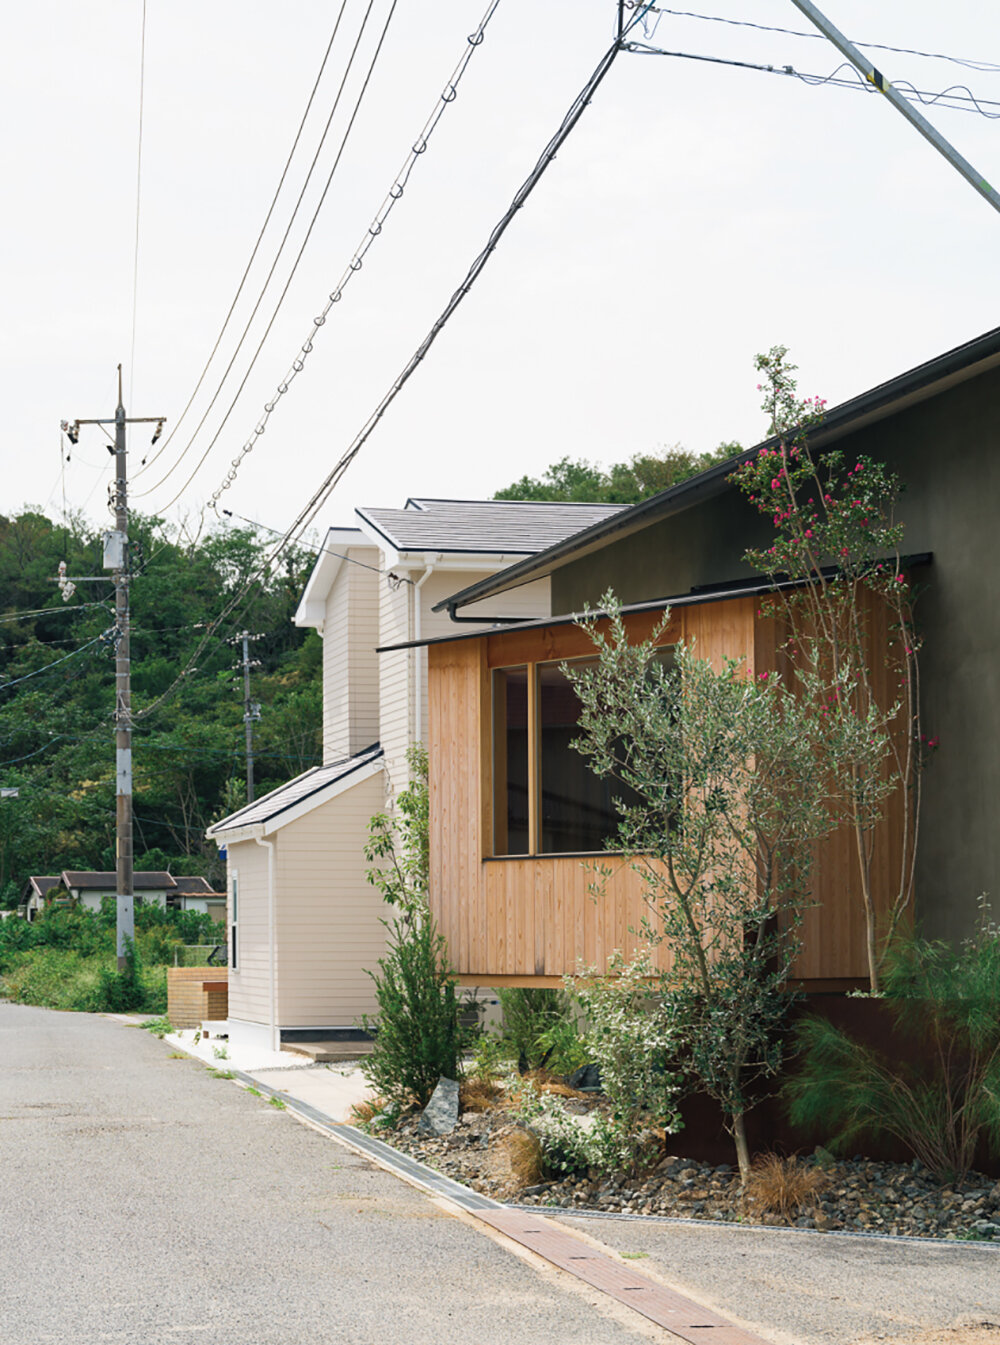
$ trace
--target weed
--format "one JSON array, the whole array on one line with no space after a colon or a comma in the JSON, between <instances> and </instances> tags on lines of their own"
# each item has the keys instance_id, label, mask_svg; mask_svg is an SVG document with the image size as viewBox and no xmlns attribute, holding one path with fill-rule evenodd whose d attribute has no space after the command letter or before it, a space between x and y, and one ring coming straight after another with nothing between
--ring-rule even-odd
<instances>
[{"instance_id":1,"label":"weed","mask_svg":"<svg viewBox=\"0 0 1000 1345\"><path fill-rule=\"evenodd\" d=\"M259 1097L263 1096L262 1092L253 1086L247 1085L245 1091L254 1096Z\"/></svg>"},{"instance_id":2,"label":"weed","mask_svg":"<svg viewBox=\"0 0 1000 1345\"><path fill-rule=\"evenodd\" d=\"M213 1077L228 1080L232 1080L235 1076L234 1072L230 1070L225 1070L211 1069L209 1072Z\"/></svg>"},{"instance_id":3,"label":"weed","mask_svg":"<svg viewBox=\"0 0 1000 1345\"><path fill-rule=\"evenodd\" d=\"M787 1219L806 1209L815 1208L819 1194L829 1183L829 1177L820 1168L802 1163L795 1157L786 1158L771 1153L755 1156L745 1191L745 1201L756 1215L771 1213L778 1214Z\"/></svg>"},{"instance_id":4,"label":"weed","mask_svg":"<svg viewBox=\"0 0 1000 1345\"><path fill-rule=\"evenodd\" d=\"M144 1029L151 1032L161 1039L166 1035L172 1033L174 1029L168 1017L164 1016L158 1016L139 1025Z\"/></svg>"},{"instance_id":5,"label":"weed","mask_svg":"<svg viewBox=\"0 0 1000 1345\"><path fill-rule=\"evenodd\" d=\"M649 1254L639 1251L641 1252L623 1252L619 1254L625 1259L639 1259L646 1258Z\"/></svg>"},{"instance_id":6,"label":"weed","mask_svg":"<svg viewBox=\"0 0 1000 1345\"><path fill-rule=\"evenodd\" d=\"M385 1099L377 1098L362 1101L353 1105L350 1110L350 1118L353 1124L361 1126L369 1125L382 1115L388 1105Z\"/></svg>"},{"instance_id":7,"label":"weed","mask_svg":"<svg viewBox=\"0 0 1000 1345\"><path fill-rule=\"evenodd\" d=\"M215 1059L226 1060L229 1058L227 1047L222 1046L220 1047L213 1047L213 1055Z\"/></svg>"},{"instance_id":8,"label":"weed","mask_svg":"<svg viewBox=\"0 0 1000 1345\"><path fill-rule=\"evenodd\" d=\"M168 1055L167 1059L184 1059L188 1058L186 1053L182 1052L173 1052Z\"/></svg>"},{"instance_id":9,"label":"weed","mask_svg":"<svg viewBox=\"0 0 1000 1345\"><path fill-rule=\"evenodd\" d=\"M273 1095L268 1098L268 1105L280 1110L284 1110L286 1107L286 1103L281 1098L276 1095Z\"/></svg>"}]
</instances>

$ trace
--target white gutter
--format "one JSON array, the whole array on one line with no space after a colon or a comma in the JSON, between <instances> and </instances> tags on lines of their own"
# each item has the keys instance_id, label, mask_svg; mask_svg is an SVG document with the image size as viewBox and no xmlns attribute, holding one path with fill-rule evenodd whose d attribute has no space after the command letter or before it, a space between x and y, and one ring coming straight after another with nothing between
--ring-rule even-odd
<instances>
[{"instance_id":1,"label":"white gutter","mask_svg":"<svg viewBox=\"0 0 1000 1345\"><path fill-rule=\"evenodd\" d=\"M419 642L421 638L421 613L420 590L442 559L441 554L428 554L423 557L425 567L420 579L413 583L412 588L415 617L414 622L414 641ZM415 694L415 729L413 742L422 743L422 700L423 690L422 661L426 656L422 649L416 647L413 651L415 658L414 680Z\"/></svg>"},{"instance_id":2,"label":"white gutter","mask_svg":"<svg viewBox=\"0 0 1000 1345\"><path fill-rule=\"evenodd\" d=\"M274 856L275 842L265 839L259 834L255 834L253 838L256 844L267 849L268 853L268 942L269 1022L271 1050L276 1052L281 1048L277 1038L276 1015L276 960L275 937L274 876Z\"/></svg>"}]
</instances>

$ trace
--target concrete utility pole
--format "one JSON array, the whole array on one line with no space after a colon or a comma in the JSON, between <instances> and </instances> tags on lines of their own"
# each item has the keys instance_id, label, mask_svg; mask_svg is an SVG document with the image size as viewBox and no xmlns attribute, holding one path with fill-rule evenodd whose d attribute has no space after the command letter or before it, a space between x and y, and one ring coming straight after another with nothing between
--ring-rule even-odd
<instances>
[{"instance_id":1,"label":"concrete utility pole","mask_svg":"<svg viewBox=\"0 0 1000 1345\"><path fill-rule=\"evenodd\" d=\"M884 76L826 17L810 0L791 0L794 4L842 54L920 133L996 210L1000 212L1000 195L984 178Z\"/></svg>"},{"instance_id":2,"label":"concrete utility pole","mask_svg":"<svg viewBox=\"0 0 1000 1345\"><path fill-rule=\"evenodd\" d=\"M80 427L87 424L114 425L115 480L110 501L115 517L115 529L104 536L104 568L112 570L115 589L116 698L114 715L116 751L116 947L119 972L125 967L127 941L134 941L134 899L131 735L132 727L130 681L130 629L128 535L126 426L137 423L155 423L154 444L162 431L166 417L128 418L123 404L122 387L122 366L118 364L118 405L113 419L82 419L62 426L72 442L77 443Z\"/></svg>"},{"instance_id":3,"label":"concrete utility pole","mask_svg":"<svg viewBox=\"0 0 1000 1345\"><path fill-rule=\"evenodd\" d=\"M242 661L241 665L243 673L244 701L244 717L246 741L246 768L247 802L252 803L254 799L253 723L260 719L260 704L251 699L250 669L259 666L259 661L249 659L249 642L261 637L249 634L245 629L237 638L242 644Z\"/></svg>"}]
</instances>

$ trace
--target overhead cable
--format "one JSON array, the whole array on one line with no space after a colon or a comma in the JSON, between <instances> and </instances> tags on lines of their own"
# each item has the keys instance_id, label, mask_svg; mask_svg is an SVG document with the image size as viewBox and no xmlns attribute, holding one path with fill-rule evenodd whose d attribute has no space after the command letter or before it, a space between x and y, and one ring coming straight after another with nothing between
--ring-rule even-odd
<instances>
[{"instance_id":1,"label":"overhead cable","mask_svg":"<svg viewBox=\"0 0 1000 1345\"><path fill-rule=\"evenodd\" d=\"M143 465L132 479L137 480L164 452L179 429L201 388L210 366L217 352L242 293L272 217L300 141L344 14L347 0L343 0L304 111L263 223L221 328L188 401L170 431L154 454L143 461ZM334 106L289 222L289 229L294 220L326 137L336 106ZM276 263L288 234L287 229L275 259Z\"/></svg>"},{"instance_id":2,"label":"overhead cable","mask_svg":"<svg viewBox=\"0 0 1000 1345\"><path fill-rule=\"evenodd\" d=\"M625 46L630 54L660 56L708 63L791 77L812 87L826 85L869 93L879 93L878 89L864 78L849 62L842 62L830 75L824 76L808 74L797 70L791 65L764 64L687 52L669 50L633 40ZM977 98L967 86L955 85L936 93L916 89L908 80L893 80L893 87L902 92L908 101L977 113L991 120L1000 119L1000 101ZM850 78L840 78L842 70L849 72ZM986 110L991 107L999 110L993 112Z\"/></svg>"},{"instance_id":3,"label":"overhead cable","mask_svg":"<svg viewBox=\"0 0 1000 1345\"><path fill-rule=\"evenodd\" d=\"M516 193L510 205L490 234L485 246L470 267L464 279L429 332L349 447L280 540L255 568L244 584L217 616L182 671L166 689L133 718L138 721L147 717L169 698L190 672L214 631L230 615L287 549L295 543L311 522L396 397L423 360L439 334L485 267L503 235L574 128L613 64L618 52L624 49L624 38L643 18L643 10L622 26L621 33L601 59L543 151L531 173Z\"/></svg>"},{"instance_id":4,"label":"overhead cable","mask_svg":"<svg viewBox=\"0 0 1000 1345\"><path fill-rule=\"evenodd\" d=\"M692 19L821 41L826 40L818 33L714 15L678 10L653 5L645 7L647 13ZM864 42L854 39L856 45L863 48L917 56L922 58L943 60L985 73L1000 73L1000 63L970 58L963 58L945 54L870 42ZM642 8L641 0L626 0L625 9Z\"/></svg>"},{"instance_id":5,"label":"overhead cable","mask_svg":"<svg viewBox=\"0 0 1000 1345\"><path fill-rule=\"evenodd\" d=\"M75 650L53 661L39 669L4 683L0 683L0 691L4 691L14 686L44 673L91 648L95 645L106 641L108 633L103 632Z\"/></svg>"},{"instance_id":6,"label":"overhead cable","mask_svg":"<svg viewBox=\"0 0 1000 1345\"><path fill-rule=\"evenodd\" d=\"M186 481L162 509L170 508L191 483L220 436L247 382L275 322L296 273L345 151L397 7L399 0L392 0L386 19L325 184L289 273L264 332L252 356L231 402L213 436ZM217 389L194 431L178 458L155 485L136 493L138 497L148 496L160 488L175 472L192 446L220 394L262 301L281 252L280 247L278 254ZM330 121L337 109L362 40L375 0L369 0L362 23L340 84L330 116ZM291 221L282 242L282 249L291 227Z\"/></svg>"},{"instance_id":7,"label":"overhead cable","mask_svg":"<svg viewBox=\"0 0 1000 1345\"><path fill-rule=\"evenodd\" d=\"M486 29L501 0L491 0L476 30L468 36L460 59L413 144L403 164L350 260L317 316L311 322L306 337L272 397L266 404L255 428L234 459L225 478L212 494L209 506L214 507L224 492L230 488L242 463L264 432L277 403L303 369L320 329L324 326L334 305L340 301L353 276L361 270L366 256L376 238L380 236L391 212L402 197L416 164L427 149L431 138L446 108L456 99L459 85L475 51L485 38Z\"/></svg>"}]
</instances>

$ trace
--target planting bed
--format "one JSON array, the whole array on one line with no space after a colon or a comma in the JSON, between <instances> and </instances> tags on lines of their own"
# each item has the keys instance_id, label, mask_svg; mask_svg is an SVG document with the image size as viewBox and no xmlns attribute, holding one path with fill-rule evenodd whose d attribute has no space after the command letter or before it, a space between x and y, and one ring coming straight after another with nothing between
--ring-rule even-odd
<instances>
[{"instance_id":1,"label":"planting bed","mask_svg":"<svg viewBox=\"0 0 1000 1345\"><path fill-rule=\"evenodd\" d=\"M706 1165L665 1151L650 1172L637 1176L579 1174L552 1181L538 1181L524 1160L524 1147L510 1138L525 1129L500 1105L482 1112L464 1112L452 1134L436 1139L417 1134L418 1115L405 1116L395 1130L377 1132L391 1144L437 1170L497 1200L541 1207L785 1225L822 1230L842 1230L912 1236L1000 1241L1000 1181L974 1172L958 1183L942 1184L921 1164L896 1164L862 1159L836 1160L822 1151L805 1163L817 1173L819 1189L811 1202L788 1216L770 1212L744 1194L735 1167ZM682 1147L683 1134L667 1137L667 1145ZM593 1104L580 1101L580 1111Z\"/></svg>"}]
</instances>

